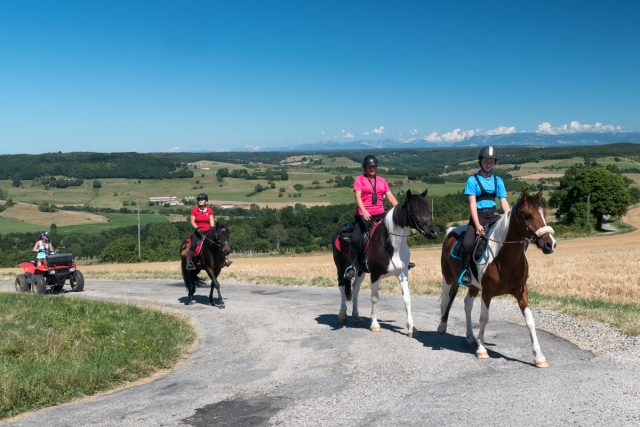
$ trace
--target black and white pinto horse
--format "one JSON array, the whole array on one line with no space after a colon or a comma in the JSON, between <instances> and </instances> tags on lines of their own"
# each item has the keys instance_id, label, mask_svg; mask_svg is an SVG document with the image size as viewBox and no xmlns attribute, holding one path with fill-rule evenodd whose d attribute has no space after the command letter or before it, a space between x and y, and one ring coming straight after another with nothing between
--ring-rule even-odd
<instances>
[{"instance_id":1,"label":"black and white pinto horse","mask_svg":"<svg viewBox=\"0 0 640 427\"><path fill-rule=\"evenodd\" d=\"M408 266L410 259L410 254L407 239L411 234L412 227L428 239L435 239L437 231L434 225L428 208L425 192L415 196L408 190L406 196L401 202L387 212L381 224L374 229L368 243L366 266L370 274L371 284L371 331L377 332L381 329L377 319L377 307L379 283L382 278L390 276L396 276L401 288L407 315L406 327L408 335L412 337L414 333L414 328L411 310L411 302L408 281ZM347 320L347 301L352 301L352 317L355 324L363 323L358 312L358 296L361 284L365 277L365 272L360 269L353 283L353 294L351 290L351 281L343 277L345 269L350 265L348 250L340 240L340 234L344 226L338 229L334 236L332 245L334 262L336 266L339 289L341 294L341 303L339 311L339 320L344 324Z\"/></svg>"},{"instance_id":2,"label":"black and white pinto horse","mask_svg":"<svg viewBox=\"0 0 640 427\"><path fill-rule=\"evenodd\" d=\"M477 264L477 274L473 277L468 293L464 300L464 306L466 318L466 336L468 343L477 345L476 354L477 358L489 358L484 342L484 333L489 317L489 308L492 297L509 294L515 297L528 327L536 367L547 367L548 363L540 348L535 328L535 324L528 300L528 264L525 253L528 242L532 242L545 254L552 254L557 247L553 229L546 224L544 208L540 205L541 191L531 197L525 189L510 211L502 215L488 235L488 243L485 255ZM441 257L442 276L441 321L437 331L442 334L446 332L449 312L459 287L457 280L461 272L460 260L451 257L456 243L456 235L464 226L447 232L443 245ZM474 301L480 291L482 292L479 334L476 339L473 333L471 315Z\"/></svg>"},{"instance_id":3,"label":"black and white pinto horse","mask_svg":"<svg viewBox=\"0 0 640 427\"><path fill-rule=\"evenodd\" d=\"M220 285L217 278L225 262L226 256L230 253L229 236L229 229L224 225L218 224L206 233L203 239L202 247L198 255L193 257L194 264L197 268L194 270L186 270L186 251L189 247L191 237L187 238L181 246L181 268L183 280L187 289L190 304L194 304L194 295L200 271L205 270L211 281L211 288L209 296L209 304L214 306L213 293L215 287L218 297L218 308L226 308L220 290Z\"/></svg>"}]
</instances>

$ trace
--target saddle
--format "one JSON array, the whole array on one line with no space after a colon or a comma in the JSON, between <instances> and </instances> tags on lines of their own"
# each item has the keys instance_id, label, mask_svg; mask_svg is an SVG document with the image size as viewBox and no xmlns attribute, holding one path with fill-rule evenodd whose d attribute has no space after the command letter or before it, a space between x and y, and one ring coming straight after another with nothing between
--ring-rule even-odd
<instances>
[{"instance_id":1,"label":"saddle","mask_svg":"<svg viewBox=\"0 0 640 427\"><path fill-rule=\"evenodd\" d=\"M475 264L481 261L485 256L488 243L487 235L488 235L495 225L495 223L490 225L486 231L484 236L475 236L473 246L475 249L472 255L472 261L474 261L471 266L473 268ZM456 237L456 242L452 248L450 255L452 259L460 260L462 256L462 245L467 228L467 225L455 227L450 233Z\"/></svg>"},{"instance_id":2,"label":"saddle","mask_svg":"<svg viewBox=\"0 0 640 427\"><path fill-rule=\"evenodd\" d=\"M192 236L190 236L185 239L180 248L180 251L181 257L186 257L186 255L190 247ZM194 261L196 260L195 259L199 254L203 245L205 239L201 239L194 251Z\"/></svg>"},{"instance_id":3,"label":"saddle","mask_svg":"<svg viewBox=\"0 0 640 427\"><path fill-rule=\"evenodd\" d=\"M337 235L334 242L335 246L341 254L346 257L350 257L351 251L351 243L354 227L356 226L354 222L350 222L343 225ZM361 264L361 268L364 272L369 270L366 268L367 260L367 253L370 241L369 238L374 233L376 229L384 220L381 219L374 222L370 229L369 229L362 234L362 238L359 245L358 258Z\"/></svg>"}]
</instances>

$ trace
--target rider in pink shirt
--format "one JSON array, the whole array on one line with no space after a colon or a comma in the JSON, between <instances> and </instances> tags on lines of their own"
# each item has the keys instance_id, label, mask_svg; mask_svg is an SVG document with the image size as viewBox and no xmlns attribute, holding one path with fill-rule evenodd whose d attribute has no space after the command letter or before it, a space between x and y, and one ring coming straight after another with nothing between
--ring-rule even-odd
<instances>
[{"instance_id":1,"label":"rider in pink shirt","mask_svg":"<svg viewBox=\"0 0 640 427\"><path fill-rule=\"evenodd\" d=\"M351 247L351 264L345 271L343 276L347 279L353 279L356 275L357 271L358 257L360 250L362 235L369 230L377 220L383 219L384 215L384 207L383 200L385 196L393 207L397 204L397 200L390 190L388 183L385 179L377 175L378 159L372 155L366 155L362 161L363 174L355 178L353 188L356 205L356 210L354 219L355 225L352 236Z\"/></svg>"}]
</instances>

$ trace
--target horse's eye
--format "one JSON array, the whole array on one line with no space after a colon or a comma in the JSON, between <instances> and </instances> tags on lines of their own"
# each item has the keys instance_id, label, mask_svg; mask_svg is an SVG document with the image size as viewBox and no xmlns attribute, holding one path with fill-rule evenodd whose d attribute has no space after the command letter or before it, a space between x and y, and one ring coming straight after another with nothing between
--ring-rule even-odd
<instances>
[{"instance_id":1,"label":"horse's eye","mask_svg":"<svg viewBox=\"0 0 640 427\"><path fill-rule=\"evenodd\" d=\"M532 215L527 213L528 214L524 214L524 219L527 221L531 219L532 219Z\"/></svg>"}]
</instances>

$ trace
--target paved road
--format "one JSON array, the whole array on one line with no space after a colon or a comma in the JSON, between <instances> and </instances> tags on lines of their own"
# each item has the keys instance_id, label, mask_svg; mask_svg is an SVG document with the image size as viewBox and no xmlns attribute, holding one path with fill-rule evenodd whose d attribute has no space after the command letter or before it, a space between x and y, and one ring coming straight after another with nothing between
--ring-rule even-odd
<instances>
[{"instance_id":1,"label":"paved road","mask_svg":"<svg viewBox=\"0 0 640 427\"><path fill-rule=\"evenodd\" d=\"M337 289L222 284L227 308L223 310L206 305L207 289L200 288L196 305L186 306L183 284L158 280L154 281L110 281L88 282L84 293L64 295L162 306L188 316L196 326L199 342L187 363L159 380L113 393L40 411L7 423L13 426L153 426L264 425L454 425L640 425L640 365L624 358L612 360L586 352L565 340L544 332L539 333L540 344L551 365L547 370L533 367L528 334L516 308L510 301L494 301L487 336L490 359L478 361L464 339L464 320L461 300L454 305L448 334L441 336L435 332L438 322L438 302L436 298L413 298L414 320L420 332L416 339L407 338L403 329L405 315L401 298L382 294L380 304L381 333L368 332L368 317L363 327L341 326L337 318L339 294ZM368 313L369 303L363 292L361 300L363 314ZM10 291L13 283L1 282L0 291Z\"/></svg>"}]
</instances>

